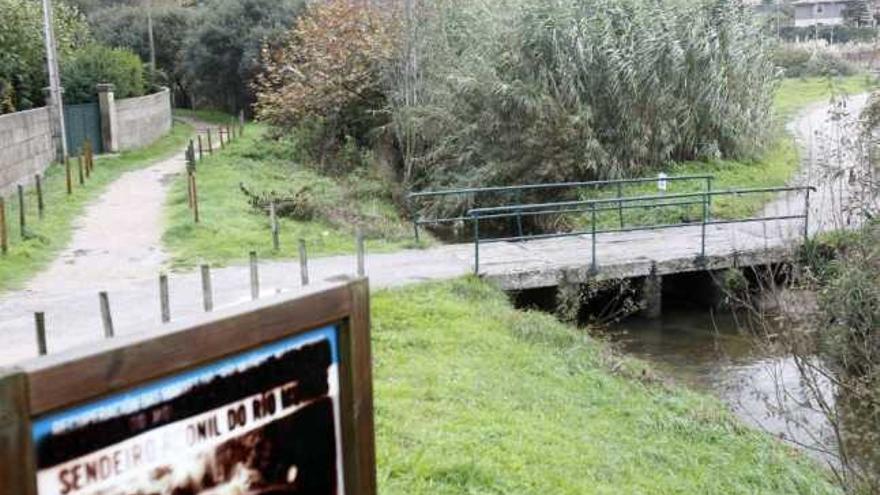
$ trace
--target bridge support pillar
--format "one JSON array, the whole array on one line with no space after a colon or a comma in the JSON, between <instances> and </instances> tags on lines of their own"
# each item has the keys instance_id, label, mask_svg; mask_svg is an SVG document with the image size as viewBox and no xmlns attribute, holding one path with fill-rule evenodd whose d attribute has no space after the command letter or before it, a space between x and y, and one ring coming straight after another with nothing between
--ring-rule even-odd
<instances>
[{"instance_id":1,"label":"bridge support pillar","mask_svg":"<svg viewBox=\"0 0 880 495\"><path fill-rule=\"evenodd\" d=\"M650 273L643 279L641 290L641 299L642 315L647 318L652 319L659 319L662 315L662 277L656 272L656 265L653 265Z\"/></svg>"}]
</instances>

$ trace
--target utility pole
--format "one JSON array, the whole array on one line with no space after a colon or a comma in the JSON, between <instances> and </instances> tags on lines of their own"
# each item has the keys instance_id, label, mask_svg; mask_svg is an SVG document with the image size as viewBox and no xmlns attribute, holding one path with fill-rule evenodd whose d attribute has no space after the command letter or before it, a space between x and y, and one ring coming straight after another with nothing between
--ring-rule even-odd
<instances>
[{"instance_id":1,"label":"utility pole","mask_svg":"<svg viewBox=\"0 0 880 495\"><path fill-rule=\"evenodd\" d=\"M61 84L57 57L51 0L42 0L43 10L44 36L49 83L50 120L54 122L56 145L56 159L61 162L67 154L66 131L64 121Z\"/></svg>"},{"instance_id":2,"label":"utility pole","mask_svg":"<svg viewBox=\"0 0 880 495\"><path fill-rule=\"evenodd\" d=\"M151 77L155 78L156 66L156 58L153 26L152 13L152 0L147 0L147 14L148 36L150 55L150 61Z\"/></svg>"}]
</instances>

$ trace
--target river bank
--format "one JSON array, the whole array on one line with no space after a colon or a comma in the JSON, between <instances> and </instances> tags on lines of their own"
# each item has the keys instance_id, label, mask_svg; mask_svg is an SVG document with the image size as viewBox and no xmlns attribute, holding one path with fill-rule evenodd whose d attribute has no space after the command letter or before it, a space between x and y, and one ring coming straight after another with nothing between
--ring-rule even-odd
<instances>
[{"instance_id":1,"label":"river bank","mask_svg":"<svg viewBox=\"0 0 880 495\"><path fill-rule=\"evenodd\" d=\"M380 485L384 494L532 493L536 494L633 493L792 493L803 494L838 493L817 464L771 437L743 425L717 399L653 379L653 372L643 362L615 355L607 345L540 312L515 310L504 293L472 278L379 292L373 302L375 379Z\"/></svg>"}]
</instances>

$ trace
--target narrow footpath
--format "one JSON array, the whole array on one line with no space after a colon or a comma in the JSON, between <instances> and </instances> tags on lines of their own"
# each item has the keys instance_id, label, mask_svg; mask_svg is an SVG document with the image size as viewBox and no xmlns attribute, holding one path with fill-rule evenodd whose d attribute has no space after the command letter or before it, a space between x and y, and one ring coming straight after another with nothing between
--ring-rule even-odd
<instances>
[{"instance_id":1,"label":"narrow footpath","mask_svg":"<svg viewBox=\"0 0 880 495\"><path fill-rule=\"evenodd\" d=\"M127 175L114 182L82 219L72 244L56 262L32 281L26 290L0 295L0 366L36 356L33 312L46 312L48 351L53 353L103 338L97 293L108 290L117 335L161 330L158 277L166 257L161 247L161 216L170 176L183 170L183 154ZM789 126L802 149L803 171L793 182L804 184L808 181L820 187L810 212L816 220L811 233L835 226L831 215L837 183L818 179L815 167L820 163L841 167L851 167L850 159L839 151L841 122L829 118L829 104L810 107ZM474 249L471 243L367 256L366 269L373 288L385 288L461 276L473 272ZM481 272L492 275L526 273L554 267L586 266L589 262L589 239L581 237L512 243L490 244L481 251ZM646 231L601 235L597 244L597 258L601 266L656 261L678 257L694 257L699 251L699 225L654 232ZM711 228L707 235L707 255L724 255L734 251L785 246L800 240L803 224L772 222ZM249 268L242 265L212 270L215 311L250 301ZM199 273L189 272L170 276L171 316L174 322L203 315ZM260 263L260 297L301 292L299 262ZM309 262L309 274L313 284L340 275L352 275L357 269L354 255L319 258ZM765 215L800 214L804 202L781 197L766 206ZM847 105L851 121L867 100L864 96L851 98Z\"/></svg>"},{"instance_id":2,"label":"narrow footpath","mask_svg":"<svg viewBox=\"0 0 880 495\"><path fill-rule=\"evenodd\" d=\"M168 257L163 249L161 240L164 229L163 216L164 206L170 185L174 178L186 170L185 150L174 155L141 169L126 173L108 186L105 192L94 202L87 207L83 215L74 222L74 233L71 242L47 268L32 279L25 287L25 292L35 295L53 291L75 290L86 287L114 287L125 286L133 281L150 277L162 268ZM187 123L200 131L208 127L205 123L188 119Z\"/></svg>"}]
</instances>

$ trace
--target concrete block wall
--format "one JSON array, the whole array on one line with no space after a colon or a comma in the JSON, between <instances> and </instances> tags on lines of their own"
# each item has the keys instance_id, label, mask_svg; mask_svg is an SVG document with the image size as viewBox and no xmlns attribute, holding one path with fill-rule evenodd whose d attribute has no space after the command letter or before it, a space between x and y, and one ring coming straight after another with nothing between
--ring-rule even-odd
<instances>
[{"instance_id":1,"label":"concrete block wall","mask_svg":"<svg viewBox=\"0 0 880 495\"><path fill-rule=\"evenodd\" d=\"M170 131L172 123L170 91L166 88L161 91L147 96L115 100L116 116L117 140L119 151L122 151L149 145Z\"/></svg>"},{"instance_id":2,"label":"concrete block wall","mask_svg":"<svg viewBox=\"0 0 880 495\"><path fill-rule=\"evenodd\" d=\"M37 109L4 115L0 115L0 194L6 194L13 190L17 184L30 184L34 179L34 175L42 173L54 159L55 155L49 112L48 108L42 107Z\"/></svg>"}]
</instances>

